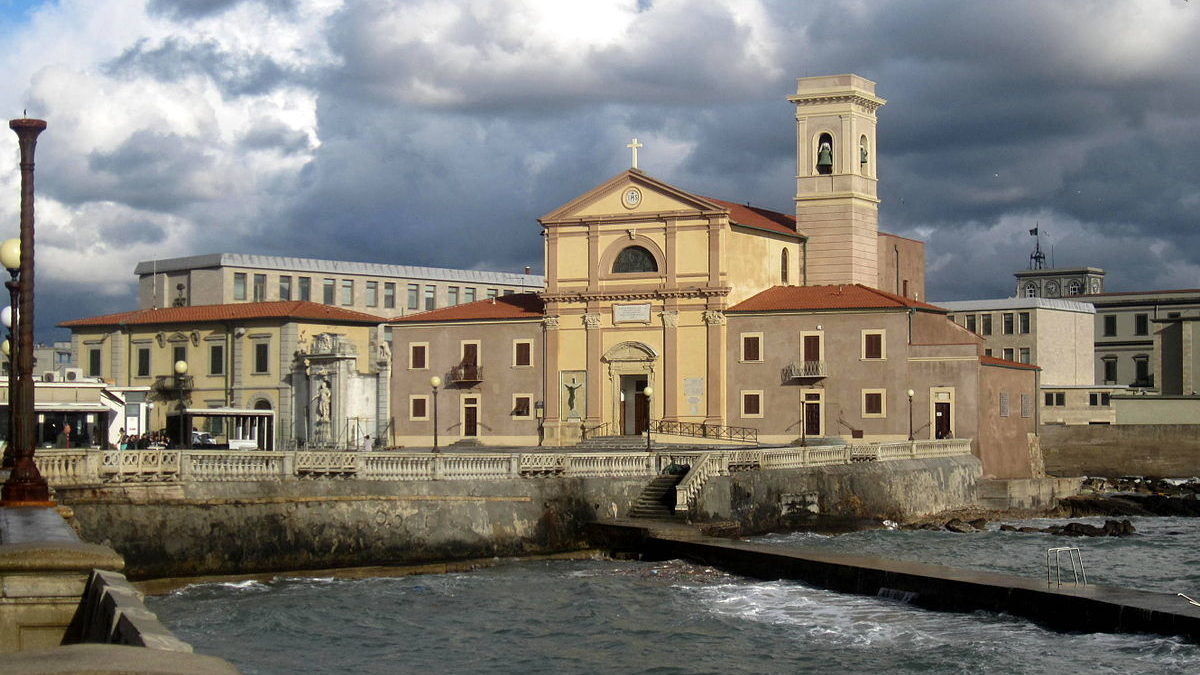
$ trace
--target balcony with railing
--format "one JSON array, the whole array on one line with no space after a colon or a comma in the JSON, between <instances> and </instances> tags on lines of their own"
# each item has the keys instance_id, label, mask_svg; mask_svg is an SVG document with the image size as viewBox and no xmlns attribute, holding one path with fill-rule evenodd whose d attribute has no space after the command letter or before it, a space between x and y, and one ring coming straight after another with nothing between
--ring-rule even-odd
<instances>
[{"instance_id":1,"label":"balcony with railing","mask_svg":"<svg viewBox=\"0 0 1200 675\"><path fill-rule=\"evenodd\" d=\"M794 362L790 363L782 370L781 378L784 383L792 382L796 380L813 379L818 379L827 377L827 365L825 361L809 361Z\"/></svg>"},{"instance_id":2,"label":"balcony with railing","mask_svg":"<svg viewBox=\"0 0 1200 675\"><path fill-rule=\"evenodd\" d=\"M475 364L460 364L451 369L448 376L448 383L457 384L476 384L483 381L483 368Z\"/></svg>"}]
</instances>

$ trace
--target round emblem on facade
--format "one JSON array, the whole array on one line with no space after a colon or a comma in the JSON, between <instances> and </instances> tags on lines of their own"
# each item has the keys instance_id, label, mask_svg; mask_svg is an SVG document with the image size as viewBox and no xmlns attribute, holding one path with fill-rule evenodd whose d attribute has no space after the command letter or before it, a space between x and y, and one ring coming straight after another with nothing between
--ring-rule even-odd
<instances>
[{"instance_id":1,"label":"round emblem on facade","mask_svg":"<svg viewBox=\"0 0 1200 675\"><path fill-rule=\"evenodd\" d=\"M622 202L625 207L629 209L636 208L642 202L642 195L639 189L635 187L629 187L622 193Z\"/></svg>"}]
</instances>

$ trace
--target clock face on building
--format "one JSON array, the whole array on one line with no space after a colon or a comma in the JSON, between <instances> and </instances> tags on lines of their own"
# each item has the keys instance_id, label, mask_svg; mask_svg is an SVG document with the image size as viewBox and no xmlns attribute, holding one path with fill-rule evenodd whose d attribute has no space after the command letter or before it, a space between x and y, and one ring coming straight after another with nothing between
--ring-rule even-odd
<instances>
[{"instance_id":1,"label":"clock face on building","mask_svg":"<svg viewBox=\"0 0 1200 675\"><path fill-rule=\"evenodd\" d=\"M642 202L642 195L639 189L635 187L628 187L622 194L622 202L625 207L629 209L636 208Z\"/></svg>"}]
</instances>

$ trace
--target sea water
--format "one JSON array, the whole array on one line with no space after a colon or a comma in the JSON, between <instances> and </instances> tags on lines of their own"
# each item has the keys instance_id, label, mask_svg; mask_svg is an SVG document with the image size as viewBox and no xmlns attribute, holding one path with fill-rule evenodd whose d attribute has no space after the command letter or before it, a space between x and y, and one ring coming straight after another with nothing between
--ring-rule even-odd
<instances>
[{"instance_id":1,"label":"sea water","mask_svg":"<svg viewBox=\"0 0 1200 675\"><path fill-rule=\"evenodd\" d=\"M1195 672L1200 664L1200 646L1175 638L1150 635L1056 633L1015 617L982 612L966 614L929 612L904 604L903 599L855 596L815 589L798 582L761 582L678 561L655 563L603 560L577 561L509 561L467 573L364 579L280 578L273 581L196 585L146 601L170 629L200 652L225 657L247 673L443 673L743 673L846 672L996 673L1063 672ZM991 570L1045 579L1045 548L1068 545L1080 546L1091 582L1200 596L1200 521L1172 518L1133 518L1140 534L1123 538L1066 539L1049 535L990 531L964 535L927 531L871 531L833 537L805 534L773 535L754 539L783 547L812 547Z\"/></svg>"}]
</instances>

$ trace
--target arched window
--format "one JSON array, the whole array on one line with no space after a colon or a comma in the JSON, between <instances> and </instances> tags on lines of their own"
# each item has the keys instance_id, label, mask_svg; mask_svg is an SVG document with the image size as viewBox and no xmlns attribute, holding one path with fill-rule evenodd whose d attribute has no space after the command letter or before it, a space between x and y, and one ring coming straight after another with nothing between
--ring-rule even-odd
<instances>
[{"instance_id":1,"label":"arched window","mask_svg":"<svg viewBox=\"0 0 1200 675\"><path fill-rule=\"evenodd\" d=\"M816 164L816 172L821 175L828 175L833 173L833 140L831 135L827 133L823 133L818 137Z\"/></svg>"},{"instance_id":2,"label":"arched window","mask_svg":"<svg viewBox=\"0 0 1200 675\"><path fill-rule=\"evenodd\" d=\"M613 265L612 273L633 273L658 272L658 267L655 258L648 250L640 246L631 246L622 250L618 255Z\"/></svg>"},{"instance_id":3,"label":"arched window","mask_svg":"<svg viewBox=\"0 0 1200 675\"><path fill-rule=\"evenodd\" d=\"M784 285L788 284L789 274L788 275L789 267L788 265L789 261L788 251L786 248L782 250L781 255L780 283Z\"/></svg>"},{"instance_id":4,"label":"arched window","mask_svg":"<svg viewBox=\"0 0 1200 675\"><path fill-rule=\"evenodd\" d=\"M1083 292L1082 289L1082 283L1078 280L1073 280L1069 283L1067 295L1072 296L1079 295Z\"/></svg>"},{"instance_id":5,"label":"arched window","mask_svg":"<svg viewBox=\"0 0 1200 675\"><path fill-rule=\"evenodd\" d=\"M1026 297L1032 298L1037 296L1037 289L1036 285L1032 283L1027 283L1024 289L1025 298Z\"/></svg>"},{"instance_id":6,"label":"arched window","mask_svg":"<svg viewBox=\"0 0 1200 675\"><path fill-rule=\"evenodd\" d=\"M864 135L860 137L859 150L859 166L861 175L868 176L870 175L869 167L870 157L870 151L868 145L868 138Z\"/></svg>"},{"instance_id":7,"label":"arched window","mask_svg":"<svg viewBox=\"0 0 1200 675\"><path fill-rule=\"evenodd\" d=\"M271 401L263 399L259 399L253 404L253 409L258 410L271 410L272 408Z\"/></svg>"}]
</instances>

